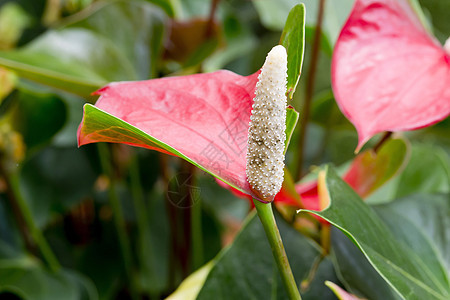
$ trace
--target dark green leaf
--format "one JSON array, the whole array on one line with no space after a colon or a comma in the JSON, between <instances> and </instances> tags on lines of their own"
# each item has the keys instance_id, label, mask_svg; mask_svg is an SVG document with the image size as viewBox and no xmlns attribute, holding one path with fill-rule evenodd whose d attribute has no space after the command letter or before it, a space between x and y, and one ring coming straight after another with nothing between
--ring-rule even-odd
<instances>
[{"instance_id":1,"label":"dark green leaf","mask_svg":"<svg viewBox=\"0 0 450 300\"><path fill-rule=\"evenodd\" d=\"M443 276L442 280L448 280L450 269L450 237L447 229L450 228L450 194L418 194L399 199L387 204L375 206L376 211L389 227L396 237L402 241L423 259L425 263L432 271L437 276Z\"/></svg>"},{"instance_id":2,"label":"dark green leaf","mask_svg":"<svg viewBox=\"0 0 450 300\"><path fill-rule=\"evenodd\" d=\"M36 92L23 86L18 94L18 96L12 119L14 129L21 133L28 150L32 150L34 147L39 146L49 141L63 126L66 120L66 108L64 103L60 97L54 94Z\"/></svg>"},{"instance_id":3,"label":"dark green leaf","mask_svg":"<svg viewBox=\"0 0 450 300\"><path fill-rule=\"evenodd\" d=\"M419 0L420 3L425 11L427 17L430 17L434 28L434 34L439 38L442 43L444 43L446 39L450 37L450 19L448 16L448 12L450 9L450 1L434 0Z\"/></svg>"},{"instance_id":4,"label":"dark green leaf","mask_svg":"<svg viewBox=\"0 0 450 300\"><path fill-rule=\"evenodd\" d=\"M357 246L343 233L334 227L332 230L332 250L331 257L340 281L344 284L347 290L357 295L373 300L400 299L400 297L389 285L383 278L373 267Z\"/></svg>"},{"instance_id":5,"label":"dark green leaf","mask_svg":"<svg viewBox=\"0 0 450 300\"><path fill-rule=\"evenodd\" d=\"M73 300L82 300L86 299L93 300L98 298L97 292L91 281L84 277L74 272L66 270L62 270L55 274L49 272L42 268L34 261L28 258L22 258L14 260L0 260L0 293L9 292L16 295L25 300L58 300L62 299Z\"/></svg>"},{"instance_id":6,"label":"dark green leaf","mask_svg":"<svg viewBox=\"0 0 450 300\"><path fill-rule=\"evenodd\" d=\"M258 218L253 214L230 247L222 251L214 261L197 299L268 299L270 294L273 299L286 299L285 291L278 274L274 260L262 226ZM299 287L301 281L307 277L309 271L314 263L321 255L320 251L315 247L303 236L284 222L281 218L277 218L278 225L283 239L293 272ZM306 291L302 291L302 299L336 299L323 285L325 280L336 280L330 262L326 259L321 262L314 278Z\"/></svg>"},{"instance_id":7,"label":"dark green leaf","mask_svg":"<svg viewBox=\"0 0 450 300\"><path fill-rule=\"evenodd\" d=\"M97 174L89 160L89 156L95 154L89 151L92 147L81 149L71 147L65 148L49 147L39 152L30 157L24 164L21 171L21 190L25 199L28 201L34 216L35 222L42 226L46 225L51 215L56 212L63 213L92 194L93 186L97 177Z\"/></svg>"},{"instance_id":8,"label":"dark green leaf","mask_svg":"<svg viewBox=\"0 0 450 300\"><path fill-rule=\"evenodd\" d=\"M374 211L367 206L359 197L331 168L327 168L325 180L322 184L326 184L330 201L329 207L321 212L311 212L325 219L343 231L362 251L374 267L393 288L403 297L407 299L448 299L450 292L448 282L443 282L439 274L433 274L428 267L423 259L403 244L399 242Z\"/></svg>"}]
</instances>

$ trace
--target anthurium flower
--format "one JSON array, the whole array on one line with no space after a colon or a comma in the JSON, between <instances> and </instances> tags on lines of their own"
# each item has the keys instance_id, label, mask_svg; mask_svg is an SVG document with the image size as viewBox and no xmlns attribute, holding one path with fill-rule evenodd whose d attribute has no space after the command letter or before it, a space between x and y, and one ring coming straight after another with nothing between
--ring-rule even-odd
<instances>
[{"instance_id":1,"label":"anthurium flower","mask_svg":"<svg viewBox=\"0 0 450 300\"><path fill-rule=\"evenodd\" d=\"M83 119L78 130L78 146L95 142L113 142L148 148L181 157L244 193L259 199L251 190L246 177L246 160L248 132L253 100L259 72L249 76L241 76L229 71L223 70L211 73L157 79L135 82L122 82L112 83L96 92L100 97L95 106L89 104L85 105ZM299 116L292 108L287 108L288 127L286 134L289 138Z\"/></svg>"},{"instance_id":2,"label":"anthurium flower","mask_svg":"<svg viewBox=\"0 0 450 300\"><path fill-rule=\"evenodd\" d=\"M341 110L357 129L359 137L358 150L362 147L367 140L377 133L385 131L401 131L417 129L433 124L447 117L450 113L450 46L443 47L423 26L410 1L406 0L357 0L349 17L340 34L334 50L332 64L332 84L336 100Z\"/></svg>"}]
</instances>

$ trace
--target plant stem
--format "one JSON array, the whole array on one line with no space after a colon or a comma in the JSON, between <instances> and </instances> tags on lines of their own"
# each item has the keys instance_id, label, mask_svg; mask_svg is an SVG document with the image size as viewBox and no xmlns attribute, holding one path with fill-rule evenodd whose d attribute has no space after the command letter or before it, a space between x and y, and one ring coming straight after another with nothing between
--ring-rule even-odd
<instances>
[{"instance_id":1,"label":"plant stem","mask_svg":"<svg viewBox=\"0 0 450 300\"><path fill-rule=\"evenodd\" d=\"M214 32L215 13L216 13L218 5L220 1L221 0L212 0L211 2L211 6L209 14L208 21L205 33L205 38L207 39L211 38Z\"/></svg>"},{"instance_id":2,"label":"plant stem","mask_svg":"<svg viewBox=\"0 0 450 300\"><path fill-rule=\"evenodd\" d=\"M300 130L298 146L299 145L298 151L299 159L297 172L296 177L299 180L302 176L303 169L304 151L304 147L306 139L307 127L309 119L311 102L312 102L313 95L315 83L315 77L317 66L320 48L323 14L324 10L325 0L320 0L319 4L319 8L317 18L317 22L312 44L312 51L310 65L308 70L307 83L305 93L304 105L302 111L302 116L300 119Z\"/></svg>"},{"instance_id":3,"label":"plant stem","mask_svg":"<svg viewBox=\"0 0 450 300\"><path fill-rule=\"evenodd\" d=\"M98 147L100 162L103 171L109 179L110 183L108 190L108 197L113 214L114 221L122 254L123 258L124 266L127 278L130 284L130 293L133 299L138 299L133 281L131 247L128 242L127 237L126 226L124 216L121 207L120 200L116 192L115 177L114 179L113 169L111 165L111 156L107 144L99 143Z\"/></svg>"},{"instance_id":4,"label":"plant stem","mask_svg":"<svg viewBox=\"0 0 450 300\"><path fill-rule=\"evenodd\" d=\"M301 297L291 269L289 263L281 238L273 213L271 203L266 204L254 199L252 199L262 224L271 247L274 258L281 276L282 281L288 294L290 300L301 300Z\"/></svg>"},{"instance_id":5,"label":"plant stem","mask_svg":"<svg viewBox=\"0 0 450 300\"><path fill-rule=\"evenodd\" d=\"M28 244L26 234L29 232L34 242L37 246L44 260L52 272L58 272L61 267L55 255L46 240L43 234L34 221L32 213L28 204L21 194L19 187L19 179L17 174L10 174L9 177L1 166L0 171L4 174L4 178L9 192L8 193L11 203L16 209L13 209L19 214L17 218L24 221L20 222L22 225L28 228L22 228L21 231L24 236L26 244Z\"/></svg>"},{"instance_id":6,"label":"plant stem","mask_svg":"<svg viewBox=\"0 0 450 300\"><path fill-rule=\"evenodd\" d=\"M385 142L391 137L392 133L393 132L385 132L381 139L378 142L373 148L373 150L376 154L378 151Z\"/></svg>"}]
</instances>

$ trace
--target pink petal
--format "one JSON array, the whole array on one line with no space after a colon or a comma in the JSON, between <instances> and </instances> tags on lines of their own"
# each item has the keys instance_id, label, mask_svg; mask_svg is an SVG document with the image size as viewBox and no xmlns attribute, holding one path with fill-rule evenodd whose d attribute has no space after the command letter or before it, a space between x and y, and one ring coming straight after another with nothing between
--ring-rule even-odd
<instances>
[{"instance_id":1,"label":"pink petal","mask_svg":"<svg viewBox=\"0 0 450 300\"><path fill-rule=\"evenodd\" d=\"M359 137L358 150L362 147L366 141L378 132L412 130L431 125L447 117L450 113L450 56L437 41L434 37L429 36L412 9L407 0L357 0L351 14L340 35L335 47L332 64L332 84L336 100L342 111L357 129Z\"/></svg>"},{"instance_id":2,"label":"pink petal","mask_svg":"<svg viewBox=\"0 0 450 300\"><path fill-rule=\"evenodd\" d=\"M96 92L102 96L97 100L96 107L138 128L164 143L172 147L193 161L230 183L251 194L250 188L246 179L246 152L248 129L252 104L258 73L246 77L227 71L219 71L213 73L164 78L144 81L112 83ZM95 132L91 132L83 127L84 119L79 128L79 145L97 142L122 142ZM149 148L167 153L164 149L150 147L139 142L135 143L127 142L132 145Z\"/></svg>"}]
</instances>

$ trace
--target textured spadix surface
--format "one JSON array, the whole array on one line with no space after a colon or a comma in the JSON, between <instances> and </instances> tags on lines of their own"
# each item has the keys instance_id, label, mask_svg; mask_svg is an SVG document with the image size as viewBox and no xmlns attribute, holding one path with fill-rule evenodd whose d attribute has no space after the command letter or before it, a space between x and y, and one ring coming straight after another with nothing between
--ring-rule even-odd
<instances>
[{"instance_id":1,"label":"textured spadix surface","mask_svg":"<svg viewBox=\"0 0 450 300\"><path fill-rule=\"evenodd\" d=\"M287 56L285 48L279 44L271 50L268 54L265 62L258 77L256 88L254 101L251 113L247 149L247 166L246 171L248 181L253 190L264 199L271 200L280 191L283 181L284 169L284 149L286 137L285 133L286 125L286 112Z\"/></svg>"},{"instance_id":2,"label":"textured spadix surface","mask_svg":"<svg viewBox=\"0 0 450 300\"><path fill-rule=\"evenodd\" d=\"M339 37L333 54L332 69L332 83L336 100L342 111L357 129L359 137L358 149L376 133L386 131L401 131L417 129L438 122L450 114L450 55L437 40L426 31L411 6L408 0L357 0L350 16Z\"/></svg>"}]
</instances>

